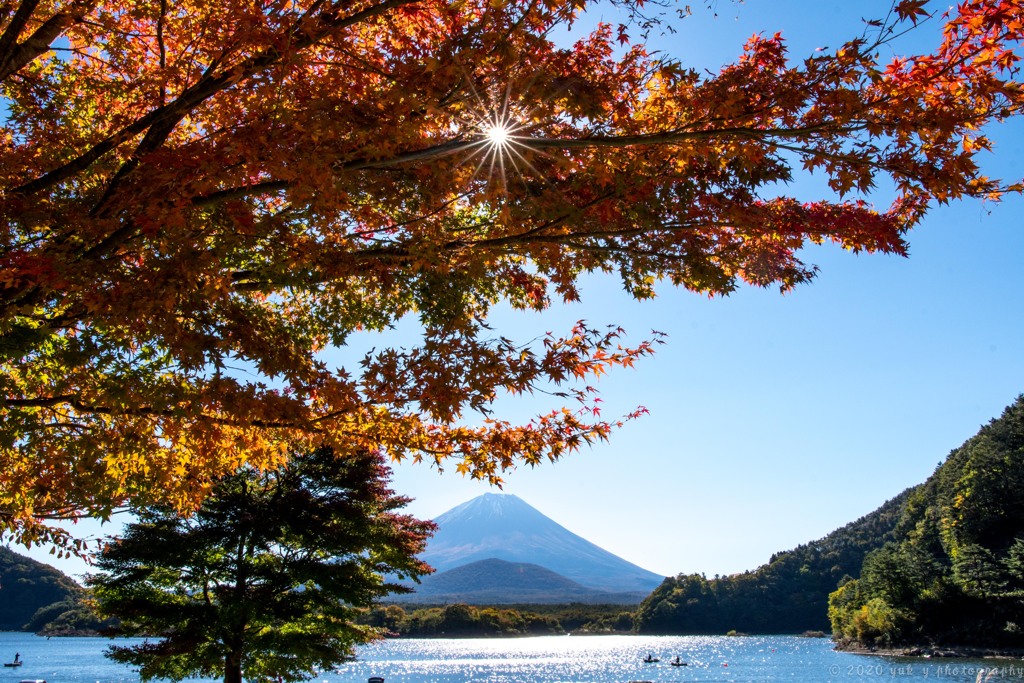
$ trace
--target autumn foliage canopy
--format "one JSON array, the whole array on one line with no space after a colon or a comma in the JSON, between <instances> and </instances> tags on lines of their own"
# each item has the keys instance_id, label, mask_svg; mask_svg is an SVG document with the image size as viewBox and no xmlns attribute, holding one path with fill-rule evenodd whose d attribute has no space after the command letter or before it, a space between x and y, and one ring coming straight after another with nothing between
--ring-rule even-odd
<instances>
[{"instance_id":1,"label":"autumn foliage canopy","mask_svg":"<svg viewBox=\"0 0 1024 683\"><path fill-rule=\"evenodd\" d=\"M833 242L851 250L905 253L904 236L934 203L1019 190L981 175L976 155L989 148L986 125L1019 114L1022 97L1016 74L1024 19L1022 0L967 0L945 15L922 0L897 1L888 16L851 28L851 41L802 60L790 58L781 35L753 36L735 62L714 75L689 69L630 40L631 26L602 26L572 46L552 42L551 29L585 13L585 0L145 0L2 0L0 12L0 527L25 541L63 542L47 520L158 502L194 508L218 476L248 461L262 468L280 464L291 450L327 446L342 454L380 449L393 456L449 463L468 475L496 480L510 466L555 458L608 433L619 422L595 414L587 379L649 353L656 339L626 348L618 331L579 326L535 341L498 338L485 323L497 301L526 310L577 297L578 277L593 271L615 272L635 297L648 297L659 279L705 294L727 293L741 282L787 289L814 276L799 254L807 243ZM418 316L423 336L415 347L380 347L351 368L330 367L321 353L360 331L384 330L405 316ZM488 410L497 396L541 390L563 392L566 407L517 425ZM835 195L809 204L783 195L786 180L805 170L824 175ZM893 58L901 36L925 21L936 38L933 52ZM879 184L897 192L891 206L878 208L864 199ZM649 8L623 0L618 9L639 23Z\"/></svg>"}]
</instances>

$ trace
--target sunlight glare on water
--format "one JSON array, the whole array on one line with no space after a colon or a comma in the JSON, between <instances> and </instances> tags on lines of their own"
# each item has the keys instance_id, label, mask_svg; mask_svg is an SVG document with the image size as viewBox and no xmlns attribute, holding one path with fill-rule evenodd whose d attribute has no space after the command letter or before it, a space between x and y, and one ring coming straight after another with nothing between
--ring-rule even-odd
<instances>
[{"instance_id":1,"label":"sunlight glare on water","mask_svg":"<svg viewBox=\"0 0 1024 683\"><path fill-rule=\"evenodd\" d=\"M625 636L591 637L553 636L482 641L476 640L431 640L407 641L402 649L402 658L388 661L391 678L413 681L486 681L497 683L531 681L569 681L592 680L622 681L630 680L640 661L647 653L647 640ZM365 649L360 657L368 666L378 653L375 647ZM397 642L380 645L380 650L390 650Z\"/></svg>"},{"instance_id":2,"label":"sunlight glare on water","mask_svg":"<svg viewBox=\"0 0 1024 683\"><path fill-rule=\"evenodd\" d=\"M528 638L465 640L436 639L388 641L361 649L358 661L347 666L332 679L332 683L365 683L369 676L384 676L387 683L628 683L632 681L669 682L760 683L780 681L800 683L822 683L886 678L910 681L936 680L974 683L979 668L997 666L994 662L960 662L959 668L921 660L902 660L835 652L827 639L784 637L746 637L548 636ZM1024 667L1018 661L1016 670L997 679L1024 681ZM678 655L687 667L671 667L670 660ZM647 664L642 661L648 653L661 661Z\"/></svg>"},{"instance_id":3,"label":"sunlight glare on water","mask_svg":"<svg viewBox=\"0 0 1024 683\"><path fill-rule=\"evenodd\" d=\"M843 683L881 681L973 683L980 681L1024 683L1024 660L913 659L836 653L827 639L789 637L545 636L501 639L394 639L359 648L357 661L344 665L337 672L321 672L312 679L315 683L366 683L371 676L383 676L386 683L629 683L634 680L655 683ZM22 671L0 670L0 683L16 683L23 679L40 678L55 683L138 683L138 675L129 668L109 661L102 654L111 641L100 638L55 638L50 640L23 633L0 633L0 652L20 653L25 663ZM669 661L676 656L689 665L674 668ZM647 664L642 661L649 654L661 661ZM998 675L985 677L994 668Z\"/></svg>"}]
</instances>

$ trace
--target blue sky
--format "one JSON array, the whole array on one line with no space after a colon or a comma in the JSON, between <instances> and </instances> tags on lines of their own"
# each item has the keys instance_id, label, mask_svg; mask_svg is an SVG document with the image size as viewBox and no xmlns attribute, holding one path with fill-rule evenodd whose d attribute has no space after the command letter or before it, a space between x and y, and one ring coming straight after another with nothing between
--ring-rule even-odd
<instances>
[{"instance_id":1,"label":"blue sky","mask_svg":"<svg viewBox=\"0 0 1024 683\"><path fill-rule=\"evenodd\" d=\"M511 472L504 487L574 532L631 561L658 573L703 572L710 576L755 568L776 552L816 539L872 510L907 487L922 482L946 455L1024 391L1024 304L1022 200L1012 197L998 204L971 201L936 208L910 238L911 258L849 254L832 245L809 250L806 259L822 268L816 281L784 296L773 290L744 289L729 297L711 300L663 285L656 300L638 303L622 293L615 278L588 278L581 303L535 314L497 310L493 322L498 332L526 341L548 330L565 332L580 318L595 325L618 324L637 342L655 329L668 334L667 344L633 370L617 371L599 383L608 416L644 405L651 413L616 432L610 442L581 451L556 464ZM679 33L658 38L653 45L693 66L713 69L735 58L751 33L783 31L796 58L860 33L860 18L884 15L889 3L787 0L716 1L717 18L693 1L694 17L672 22ZM397 466L393 487L415 498L409 510L428 519L492 488L446 471L442 476L427 466ZM996 148L988 163L989 174L1005 178L1024 176L1024 128L1017 124L993 131ZM528 419L538 405L525 399L502 401L500 418ZM811 177L785 189L801 199L825 198L820 178ZM884 192L871 199L884 208L890 200ZM338 353L339 359L359 357L354 351ZM81 565L63 564L68 571L81 572Z\"/></svg>"}]
</instances>

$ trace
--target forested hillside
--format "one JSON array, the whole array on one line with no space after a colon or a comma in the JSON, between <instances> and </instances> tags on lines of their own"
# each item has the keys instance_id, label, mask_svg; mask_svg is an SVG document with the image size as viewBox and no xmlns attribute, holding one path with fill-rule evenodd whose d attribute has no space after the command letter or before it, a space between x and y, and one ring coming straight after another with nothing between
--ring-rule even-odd
<instances>
[{"instance_id":1,"label":"forested hillside","mask_svg":"<svg viewBox=\"0 0 1024 683\"><path fill-rule=\"evenodd\" d=\"M709 579L698 573L667 578L641 605L636 616L636 629L642 633L677 634L720 634L733 630L757 633L796 633L807 630L828 629L827 607L828 596L846 576L858 576L865 555L892 538L903 505L913 488L889 501L875 511L817 541L772 556L768 564L747 573Z\"/></svg>"},{"instance_id":2,"label":"forested hillside","mask_svg":"<svg viewBox=\"0 0 1024 683\"><path fill-rule=\"evenodd\" d=\"M835 637L845 644L862 646L925 645L972 645L988 648L1024 648L1024 395L976 435L952 452L925 484L913 491L901 515L894 540L866 557L860 579L846 583L831 596L829 613Z\"/></svg>"},{"instance_id":3,"label":"forested hillside","mask_svg":"<svg viewBox=\"0 0 1024 683\"><path fill-rule=\"evenodd\" d=\"M61 572L47 565L17 554L6 548L0 547L0 630L22 630L39 609L58 604L66 604L64 611L79 600L84 591L78 584Z\"/></svg>"}]
</instances>

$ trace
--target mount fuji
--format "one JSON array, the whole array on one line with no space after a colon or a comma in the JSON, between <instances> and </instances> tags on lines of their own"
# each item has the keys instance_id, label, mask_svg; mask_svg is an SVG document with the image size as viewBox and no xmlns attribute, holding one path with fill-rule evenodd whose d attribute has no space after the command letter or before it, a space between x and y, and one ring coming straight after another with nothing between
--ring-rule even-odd
<instances>
[{"instance_id":1,"label":"mount fuji","mask_svg":"<svg viewBox=\"0 0 1024 683\"><path fill-rule=\"evenodd\" d=\"M637 603L661 583L663 578L607 551L569 531L514 495L486 493L452 509L434 519L439 528L420 557L436 569L436 573L423 579L414 596L402 596L417 602L486 601L491 603L530 602L586 602Z\"/></svg>"}]
</instances>

